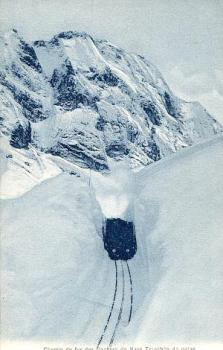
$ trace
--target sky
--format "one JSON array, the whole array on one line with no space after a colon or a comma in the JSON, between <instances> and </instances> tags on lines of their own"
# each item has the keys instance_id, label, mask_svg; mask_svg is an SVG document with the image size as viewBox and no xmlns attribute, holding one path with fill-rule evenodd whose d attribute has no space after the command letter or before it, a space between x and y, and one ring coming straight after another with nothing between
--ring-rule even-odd
<instances>
[{"instance_id":1,"label":"sky","mask_svg":"<svg viewBox=\"0 0 223 350\"><path fill-rule=\"evenodd\" d=\"M123 49L143 55L152 61L161 72L169 85L178 96L188 100L196 100L201 102L214 117L223 123L223 0L217 0L0 0L0 30L5 31L15 27L26 40L48 39L59 32L69 30L85 31L98 39L106 39Z\"/></svg>"}]
</instances>

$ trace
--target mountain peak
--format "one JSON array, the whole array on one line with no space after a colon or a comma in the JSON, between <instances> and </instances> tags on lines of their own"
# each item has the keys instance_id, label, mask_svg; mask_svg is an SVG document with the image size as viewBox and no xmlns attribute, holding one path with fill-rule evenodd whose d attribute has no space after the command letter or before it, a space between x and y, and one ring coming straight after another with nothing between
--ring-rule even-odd
<instances>
[{"instance_id":1,"label":"mountain peak","mask_svg":"<svg viewBox=\"0 0 223 350\"><path fill-rule=\"evenodd\" d=\"M146 59L136 54L131 54L104 40L95 40L88 34L84 32L68 31L57 34L49 41L39 40L32 44L26 43L14 29L7 38L2 69L3 107L1 113L4 133L13 147L26 147L30 144L41 150L79 165L101 171L107 170L111 161L119 161L127 159L132 167L141 167L158 160L186 146L191 145L222 131L221 126L202 108L195 103L186 103L174 95L157 69ZM13 44L16 36L19 44Z\"/></svg>"},{"instance_id":2,"label":"mountain peak","mask_svg":"<svg viewBox=\"0 0 223 350\"><path fill-rule=\"evenodd\" d=\"M89 34L83 31L84 32L72 31L64 31L66 32L61 32L55 36L53 37L56 37L64 39L70 39L76 37L80 37L84 38L84 39L88 37L92 38Z\"/></svg>"}]
</instances>

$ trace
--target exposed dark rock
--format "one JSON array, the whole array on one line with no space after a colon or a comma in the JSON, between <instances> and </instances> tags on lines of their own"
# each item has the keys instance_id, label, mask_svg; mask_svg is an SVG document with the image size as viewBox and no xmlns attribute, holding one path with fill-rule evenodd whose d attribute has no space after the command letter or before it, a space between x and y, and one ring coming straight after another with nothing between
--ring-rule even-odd
<instances>
[{"instance_id":1,"label":"exposed dark rock","mask_svg":"<svg viewBox=\"0 0 223 350\"><path fill-rule=\"evenodd\" d=\"M89 80L94 80L94 81L103 83L109 86L114 86L112 87L119 85L120 79L113 73L109 67L106 67L105 71L103 73L95 72L90 76L89 77L88 76Z\"/></svg>"},{"instance_id":2,"label":"exposed dark rock","mask_svg":"<svg viewBox=\"0 0 223 350\"><path fill-rule=\"evenodd\" d=\"M51 85L53 86L55 93L55 97L56 101L55 104L61 106L66 110L72 110L77 108L81 104L85 106L91 106L92 108L96 108L96 103L100 99L96 96L91 96L88 92L83 90L78 81L77 75L69 61L65 61L64 71L63 75L60 70L55 69L51 79Z\"/></svg>"},{"instance_id":3,"label":"exposed dark rock","mask_svg":"<svg viewBox=\"0 0 223 350\"><path fill-rule=\"evenodd\" d=\"M161 125L161 121L160 114L157 109L155 105L155 104L150 101L147 101L142 103L142 107L145 112L149 118L149 119L153 124L158 126Z\"/></svg>"},{"instance_id":4,"label":"exposed dark rock","mask_svg":"<svg viewBox=\"0 0 223 350\"><path fill-rule=\"evenodd\" d=\"M155 161L160 160L161 158L160 150L156 142L152 140L148 142L148 146L146 148L146 150L145 150L148 156Z\"/></svg>"},{"instance_id":5,"label":"exposed dark rock","mask_svg":"<svg viewBox=\"0 0 223 350\"><path fill-rule=\"evenodd\" d=\"M0 76L0 82L11 91L15 99L21 106L23 110L24 116L29 120L33 122L35 122L43 120L47 118L47 117L43 112L43 107L40 101L34 100L27 92L23 92L19 90L16 86L12 84L8 81L5 78L1 73Z\"/></svg>"},{"instance_id":6,"label":"exposed dark rock","mask_svg":"<svg viewBox=\"0 0 223 350\"><path fill-rule=\"evenodd\" d=\"M138 134L138 130L134 128L131 124L128 124L127 131L127 139L132 143L134 143L136 139Z\"/></svg>"},{"instance_id":7,"label":"exposed dark rock","mask_svg":"<svg viewBox=\"0 0 223 350\"><path fill-rule=\"evenodd\" d=\"M31 98L31 96L24 92L19 91L15 90L14 93L15 100L23 107L23 111L26 118L31 121L34 122L40 121L46 119L46 117L43 112L42 109L43 108L41 103L39 101L35 101L35 100Z\"/></svg>"},{"instance_id":8,"label":"exposed dark rock","mask_svg":"<svg viewBox=\"0 0 223 350\"><path fill-rule=\"evenodd\" d=\"M34 43L34 46L39 47L45 47L46 46L46 42L43 40L36 40L38 41L34 41L33 45Z\"/></svg>"},{"instance_id":9,"label":"exposed dark rock","mask_svg":"<svg viewBox=\"0 0 223 350\"><path fill-rule=\"evenodd\" d=\"M73 37L92 38L90 39L94 42L93 38L87 33L85 32L69 31L65 31L67 32L62 32L56 35L54 38L70 39L75 38Z\"/></svg>"},{"instance_id":10,"label":"exposed dark rock","mask_svg":"<svg viewBox=\"0 0 223 350\"><path fill-rule=\"evenodd\" d=\"M108 156L112 158L117 158L115 157L120 156L127 155L129 153L129 149L127 148L126 144L122 143L112 143L108 145L107 145L105 149Z\"/></svg>"},{"instance_id":11,"label":"exposed dark rock","mask_svg":"<svg viewBox=\"0 0 223 350\"><path fill-rule=\"evenodd\" d=\"M49 45L55 46L59 46L60 44L59 39L56 37L55 37L51 39L49 43L51 44Z\"/></svg>"},{"instance_id":12,"label":"exposed dark rock","mask_svg":"<svg viewBox=\"0 0 223 350\"><path fill-rule=\"evenodd\" d=\"M98 129L100 131L104 131L104 129L106 122L102 116L99 116L98 120L96 124L96 129Z\"/></svg>"},{"instance_id":13,"label":"exposed dark rock","mask_svg":"<svg viewBox=\"0 0 223 350\"><path fill-rule=\"evenodd\" d=\"M29 122L27 126L22 126L21 124L17 124L11 134L10 145L16 148L23 148L27 149L29 144L30 142L31 144L31 126Z\"/></svg>"},{"instance_id":14,"label":"exposed dark rock","mask_svg":"<svg viewBox=\"0 0 223 350\"><path fill-rule=\"evenodd\" d=\"M24 83L30 90L35 91L35 87L33 86L31 81L29 77L25 74L24 73L18 65L14 62L13 62L11 66L11 71L15 77Z\"/></svg>"},{"instance_id":15,"label":"exposed dark rock","mask_svg":"<svg viewBox=\"0 0 223 350\"><path fill-rule=\"evenodd\" d=\"M35 52L32 46L31 46L22 40L20 40L20 48L21 46L20 57L19 55L20 60L40 73L42 72L42 69Z\"/></svg>"},{"instance_id":16,"label":"exposed dark rock","mask_svg":"<svg viewBox=\"0 0 223 350\"><path fill-rule=\"evenodd\" d=\"M66 158L72 161L79 162L82 166L91 168L99 171L108 170L108 166L106 162L106 160L103 156L99 154L97 157L93 157L88 151L85 147L86 146L78 144L72 145L66 144L62 142L58 142L58 144L54 147L49 150L50 153L54 155L60 156L66 159Z\"/></svg>"},{"instance_id":17,"label":"exposed dark rock","mask_svg":"<svg viewBox=\"0 0 223 350\"><path fill-rule=\"evenodd\" d=\"M174 117L176 117L177 111L176 113L176 108L173 100L167 92L165 92L164 95L165 106L168 113L170 115Z\"/></svg>"}]
</instances>

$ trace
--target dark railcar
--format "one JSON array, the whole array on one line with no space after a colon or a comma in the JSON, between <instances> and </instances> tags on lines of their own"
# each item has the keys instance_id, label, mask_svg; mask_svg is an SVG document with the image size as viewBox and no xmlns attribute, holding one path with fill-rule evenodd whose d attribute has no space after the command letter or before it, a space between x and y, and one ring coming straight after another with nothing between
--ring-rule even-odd
<instances>
[{"instance_id":1,"label":"dark railcar","mask_svg":"<svg viewBox=\"0 0 223 350\"><path fill-rule=\"evenodd\" d=\"M132 258L135 254L137 250L137 245L134 226L133 222L128 222L123 220L119 218L112 218L106 220L103 230L104 249L108 252L109 257L113 260L128 260Z\"/></svg>"}]
</instances>

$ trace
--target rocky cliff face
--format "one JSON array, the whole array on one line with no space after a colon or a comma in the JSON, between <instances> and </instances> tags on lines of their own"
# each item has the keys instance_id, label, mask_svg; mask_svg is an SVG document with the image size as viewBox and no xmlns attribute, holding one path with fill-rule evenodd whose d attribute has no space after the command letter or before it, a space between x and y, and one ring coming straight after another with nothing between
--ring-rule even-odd
<instances>
[{"instance_id":1,"label":"rocky cliff face","mask_svg":"<svg viewBox=\"0 0 223 350\"><path fill-rule=\"evenodd\" d=\"M189 146L222 131L221 127L198 102L190 103L175 97L159 72L147 59L135 54L130 54L105 41L95 40L87 33L67 32L58 34L49 41L37 41L33 43L26 43L19 35L15 29L1 37L0 49L3 54L0 60L1 68L0 77L1 81L1 106L0 117L2 133L12 147L28 149L31 145L43 152L61 157L75 164L100 171L109 171L109 159L120 160L127 158L131 167L144 166L184 147Z\"/></svg>"}]
</instances>

